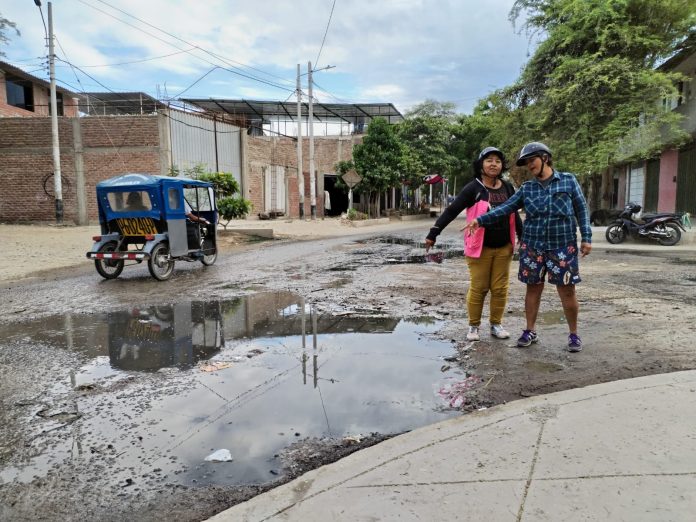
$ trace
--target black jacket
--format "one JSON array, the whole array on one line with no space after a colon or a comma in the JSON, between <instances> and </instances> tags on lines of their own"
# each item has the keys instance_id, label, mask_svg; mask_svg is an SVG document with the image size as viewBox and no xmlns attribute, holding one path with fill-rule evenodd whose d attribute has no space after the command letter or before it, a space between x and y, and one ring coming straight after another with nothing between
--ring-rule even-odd
<instances>
[{"instance_id":1,"label":"black jacket","mask_svg":"<svg viewBox=\"0 0 696 522\"><path fill-rule=\"evenodd\" d=\"M489 191L477 177L464 187L452 203L446 208L430 230L426 238L433 241L451 221L455 219L463 210L471 207L480 200L489 201ZM517 237L521 237L522 233L522 221L518 213L515 211L515 220ZM515 190L511 183L505 180L500 179L508 194L508 198L514 194Z\"/></svg>"}]
</instances>

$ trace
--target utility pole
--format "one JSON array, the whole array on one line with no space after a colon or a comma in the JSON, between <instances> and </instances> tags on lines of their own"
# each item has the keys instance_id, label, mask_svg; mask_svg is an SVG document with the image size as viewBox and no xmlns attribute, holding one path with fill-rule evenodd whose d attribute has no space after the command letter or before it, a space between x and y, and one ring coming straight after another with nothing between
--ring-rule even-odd
<instances>
[{"instance_id":1,"label":"utility pole","mask_svg":"<svg viewBox=\"0 0 696 522\"><path fill-rule=\"evenodd\" d=\"M54 171L54 186L55 208L56 222L61 225L63 221L63 209L62 190L58 126L57 103L55 74L54 53L54 41L53 28L52 3L48 1L48 28L49 50L50 90L51 125L52 133L52 144Z\"/></svg>"},{"instance_id":2,"label":"utility pole","mask_svg":"<svg viewBox=\"0 0 696 522\"><path fill-rule=\"evenodd\" d=\"M297 64L297 119L298 123L297 140L297 162L299 202L299 218L304 220L305 192L304 185L302 139L302 133L301 90L301 77L300 72L301 68L300 64Z\"/></svg>"},{"instance_id":3,"label":"utility pole","mask_svg":"<svg viewBox=\"0 0 696 522\"><path fill-rule=\"evenodd\" d=\"M313 122L313 88L312 69L311 60L308 64L308 92L309 100L308 123L309 147L310 190L311 206L311 219L316 220L316 178L314 158L314 145Z\"/></svg>"}]
</instances>

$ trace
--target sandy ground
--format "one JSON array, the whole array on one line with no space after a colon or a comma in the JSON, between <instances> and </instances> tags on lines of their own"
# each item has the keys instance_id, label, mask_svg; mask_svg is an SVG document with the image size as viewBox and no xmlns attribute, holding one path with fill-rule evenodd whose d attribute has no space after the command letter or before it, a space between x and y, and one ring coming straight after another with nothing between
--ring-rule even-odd
<instances>
[{"instance_id":1,"label":"sandy ground","mask_svg":"<svg viewBox=\"0 0 696 522\"><path fill-rule=\"evenodd\" d=\"M85 256L92 244L92 237L100 233L100 227L96 225L85 226L29 225L18 225L0 224L0 281L9 281L27 278L38 272L54 269L65 268L91 263ZM243 242L244 235L240 231L254 229L272 229L274 237L278 239L311 239L359 234L368 231L391 230L413 226L413 221L392 221L388 224L376 224L365 227L356 227L338 217L312 220L235 220L228 225L226 230L220 227L221 249ZM434 219L428 218L416 222L426 226Z\"/></svg>"}]
</instances>

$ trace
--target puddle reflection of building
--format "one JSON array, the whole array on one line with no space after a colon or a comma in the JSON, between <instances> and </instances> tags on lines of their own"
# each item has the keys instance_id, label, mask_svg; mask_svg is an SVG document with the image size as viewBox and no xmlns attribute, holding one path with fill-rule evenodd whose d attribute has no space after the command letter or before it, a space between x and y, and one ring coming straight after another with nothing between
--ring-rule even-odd
<instances>
[{"instance_id":1,"label":"puddle reflection of building","mask_svg":"<svg viewBox=\"0 0 696 522\"><path fill-rule=\"evenodd\" d=\"M291 292L266 292L247 296L225 306L224 313L225 339L234 339L268 337L285 337L301 335L305 328L303 324L305 317L300 313L304 304L303 298ZM317 333L324 334L355 333L392 333L399 322L399 318L366 316L348 311L344 313L317 315Z\"/></svg>"},{"instance_id":2,"label":"puddle reflection of building","mask_svg":"<svg viewBox=\"0 0 696 522\"><path fill-rule=\"evenodd\" d=\"M199 360L208 359L224 344L221 307L219 302L187 302L164 306L153 306L109 314L109 355L112 366L125 370L156 371L165 367L192 368Z\"/></svg>"}]
</instances>

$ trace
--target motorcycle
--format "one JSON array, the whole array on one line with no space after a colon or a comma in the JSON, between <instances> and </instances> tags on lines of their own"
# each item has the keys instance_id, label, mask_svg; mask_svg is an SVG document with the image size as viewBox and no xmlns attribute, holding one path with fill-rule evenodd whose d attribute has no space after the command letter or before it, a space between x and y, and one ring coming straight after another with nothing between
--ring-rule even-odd
<instances>
[{"instance_id":1,"label":"motorcycle","mask_svg":"<svg viewBox=\"0 0 696 522\"><path fill-rule=\"evenodd\" d=\"M642 207L634 203L629 203L614 222L607 227L605 234L607 241L612 244L622 243L629 235L633 238L648 238L658 241L661 245L668 246L676 245L681 240L681 230L686 231L682 223L683 214L671 213L654 213L642 214L640 221L632 216L641 211Z\"/></svg>"}]
</instances>

